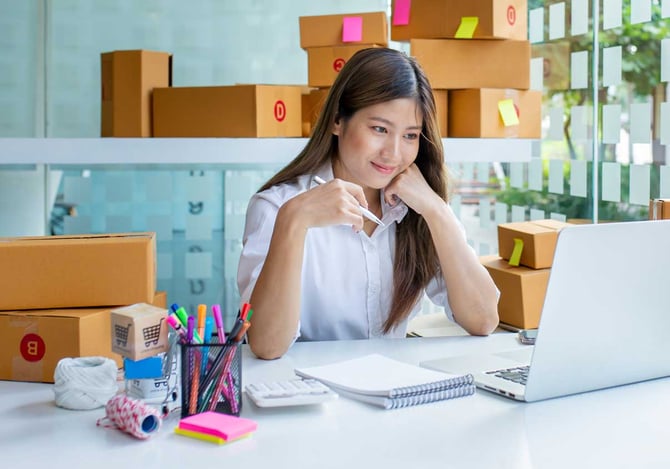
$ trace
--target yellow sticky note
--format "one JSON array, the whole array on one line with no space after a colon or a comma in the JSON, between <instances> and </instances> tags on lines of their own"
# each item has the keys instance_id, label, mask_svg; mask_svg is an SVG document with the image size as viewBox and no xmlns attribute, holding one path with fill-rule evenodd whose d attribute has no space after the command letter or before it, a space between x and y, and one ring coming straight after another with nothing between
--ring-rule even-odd
<instances>
[{"instance_id":1,"label":"yellow sticky note","mask_svg":"<svg viewBox=\"0 0 670 469\"><path fill-rule=\"evenodd\" d=\"M506 99L498 102L498 106L499 112L505 126L519 125L519 120L516 109L514 103L512 99Z\"/></svg>"},{"instance_id":2,"label":"yellow sticky note","mask_svg":"<svg viewBox=\"0 0 670 469\"><path fill-rule=\"evenodd\" d=\"M508 262L510 266L519 266L520 259L523 249L524 244L522 239L518 238L514 238L514 247L512 253Z\"/></svg>"},{"instance_id":3,"label":"yellow sticky note","mask_svg":"<svg viewBox=\"0 0 670 469\"><path fill-rule=\"evenodd\" d=\"M473 36L475 31L478 24L478 17L462 17L461 22L455 34L455 38L466 39L471 39Z\"/></svg>"}]
</instances>

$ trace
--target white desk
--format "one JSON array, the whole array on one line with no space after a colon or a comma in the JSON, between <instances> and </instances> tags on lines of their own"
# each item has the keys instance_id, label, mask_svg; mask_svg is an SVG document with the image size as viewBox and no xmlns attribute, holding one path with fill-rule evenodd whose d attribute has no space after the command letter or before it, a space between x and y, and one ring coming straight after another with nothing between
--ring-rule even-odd
<instances>
[{"instance_id":1,"label":"white desk","mask_svg":"<svg viewBox=\"0 0 670 469\"><path fill-rule=\"evenodd\" d=\"M97 418L104 416L104 409L89 411L69 411L55 407L51 385L7 382L0 382L0 468L34 467L63 468L83 467L116 468L211 468L234 467L247 469L296 468L543 468L670 468L670 404L670 380L665 379L531 404L518 403L481 391L470 397L390 411L342 398L321 406L277 409L258 409L245 398L241 415L258 421L258 431L250 438L223 447L175 435L172 430L177 420L165 421L160 431L144 442L116 430L95 426ZM452 354L517 347L515 334L501 333L487 338L461 337L307 343L296 344L284 358L274 361L259 361L245 349L243 375L245 383L293 377L293 367L319 364L377 352L412 363Z\"/></svg>"}]
</instances>

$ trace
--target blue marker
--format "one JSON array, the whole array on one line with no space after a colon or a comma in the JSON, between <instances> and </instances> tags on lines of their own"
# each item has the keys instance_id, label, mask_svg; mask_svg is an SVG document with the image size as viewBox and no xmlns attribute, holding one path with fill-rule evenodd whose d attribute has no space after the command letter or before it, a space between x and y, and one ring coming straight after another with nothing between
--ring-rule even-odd
<instances>
[{"instance_id":1,"label":"blue marker","mask_svg":"<svg viewBox=\"0 0 670 469\"><path fill-rule=\"evenodd\" d=\"M179 309L179 305L175 303L173 303L170 308L173 313L177 313L175 312Z\"/></svg>"}]
</instances>

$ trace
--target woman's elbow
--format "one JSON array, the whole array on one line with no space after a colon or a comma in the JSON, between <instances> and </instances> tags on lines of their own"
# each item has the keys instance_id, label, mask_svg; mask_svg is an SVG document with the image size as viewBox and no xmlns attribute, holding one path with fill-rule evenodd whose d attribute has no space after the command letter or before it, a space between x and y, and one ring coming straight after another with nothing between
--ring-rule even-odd
<instances>
[{"instance_id":1,"label":"woman's elbow","mask_svg":"<svg viewBox=\"0 0 670 469\"><path fill-rule=\"evenodd\" d=\"M258 343L261 341L254 341L250 339L249 342L249 346L252 352L257 358L265 360L272 360L280 358L285 354L289 347L279 347L268 344Z\"/></svg>"}]
</instances>

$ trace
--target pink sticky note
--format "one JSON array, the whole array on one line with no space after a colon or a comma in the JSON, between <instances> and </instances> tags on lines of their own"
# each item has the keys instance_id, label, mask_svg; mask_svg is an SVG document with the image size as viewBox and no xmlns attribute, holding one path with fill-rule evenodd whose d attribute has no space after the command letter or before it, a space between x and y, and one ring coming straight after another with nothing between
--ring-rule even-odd
<instances>
[{"instance_id":1,"label":"pink sticky note","mask_svg":"<svg viewBox=\"0 0 670 469\"><path fill-rule=\"evenodd\" d=\"M353 16L349 17L343 17L343 25L342 42L358 42L362 41L362 35L363 21L362 17L358 16Z\"/></svg>"},{"instance_id":2,"label":"pink sticky note","mask_svg":"<svg viewBox=\"0 0 670 469\"><path fill-rule=\"evenodd\" d=\"M393 14L392 25L405 25L409 24L409 18L411 6L411 0L395 0Z\"/></svg>"}]
</instances>

